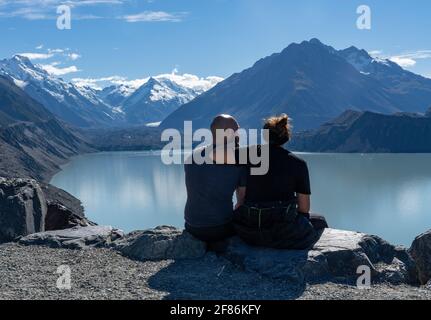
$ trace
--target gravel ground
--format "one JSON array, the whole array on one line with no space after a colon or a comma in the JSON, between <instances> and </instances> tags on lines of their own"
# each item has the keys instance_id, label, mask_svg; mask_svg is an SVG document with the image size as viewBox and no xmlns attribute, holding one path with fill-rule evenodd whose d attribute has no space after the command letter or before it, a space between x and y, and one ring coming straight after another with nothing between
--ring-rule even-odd
<instances>
[{"instance_id":1,"label":"gravel ground","mask_svg":"<svg viewBox=\"0 0 431 320\"><path fill-rule=\"evenodd\" d=\"M292 287L285 283L264 278L254 273L246 272L213 255L207 255L204 259L192 261L139 262L130 260L109 249L97 249L78 251L40 247L25 247L14 244L2 244L0 248L0 300L11 299L141 299L149 300L154 299L265 299L277 300L300 299L431 299L431 290L402 286L377 285L368 290L360 290L355 287L329 283L309 286L305 288ZM71 268L72 290L58 290L56 284L59 275L55 273L60 265L67 265Z\"/></svg>"}]
</instances>

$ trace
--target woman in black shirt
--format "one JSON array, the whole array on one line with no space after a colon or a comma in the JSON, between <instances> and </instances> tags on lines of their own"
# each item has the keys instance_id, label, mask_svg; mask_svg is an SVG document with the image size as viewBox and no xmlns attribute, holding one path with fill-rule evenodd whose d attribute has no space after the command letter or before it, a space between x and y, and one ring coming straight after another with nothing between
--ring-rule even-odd
<instances>
[{"instance_id":1,"label":"woman in black shirt","mask_svg":"<svg viewBox=\"0 0 431 320\"><path fill-rule=\"evenodd\" d=\"M235 212L235 217L238 235L251 244L282 248L302 249L310 246L315 241L318 231L328 227L325 218L310 214L310 198L311 192L309 174L307 163L282 147L290 140L291 133L288 115L268 119L265 123L264 129L269 130L269 138L268 145L256 147L260 148L269 148L269 172L265 175L249 175L247 182L245 204Z\"/></svg>"}]
</instances>

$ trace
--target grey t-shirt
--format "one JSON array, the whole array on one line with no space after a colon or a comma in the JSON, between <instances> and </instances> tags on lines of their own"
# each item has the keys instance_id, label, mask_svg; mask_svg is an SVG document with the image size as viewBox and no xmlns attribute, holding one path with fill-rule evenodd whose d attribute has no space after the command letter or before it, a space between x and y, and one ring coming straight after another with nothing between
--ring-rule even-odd
<instances>
[{"instance_id":1,"label":"grey t-shirt","mask_svg":"<svg viewBox=\"0 0 431 320\"><path fill-rule=\"evenodd\" d=\"M185 217L186 223L193 227L212 227L221 226L232 221L233 217L233 195L236 189L240 187L245 187L247 182L248 170L245 166L228 165L206 164L201 165L195 164L185 164L185 179L188 196L185 211Z\"/></svg>"}]
</instances>

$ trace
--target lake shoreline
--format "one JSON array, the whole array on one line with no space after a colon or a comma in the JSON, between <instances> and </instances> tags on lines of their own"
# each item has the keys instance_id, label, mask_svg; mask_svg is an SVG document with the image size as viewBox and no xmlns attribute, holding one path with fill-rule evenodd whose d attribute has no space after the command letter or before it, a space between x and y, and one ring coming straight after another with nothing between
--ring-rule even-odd
<instances>
[{"instance_id":1,"label":"lake shoreline","mask_svg":"<svg viewBox=\"0 0 431 320\"><path fill-rule=\"evenodd\" d=\"M371 300L394 299L408 299L427 300L431 299L429 286L419 286L414 278L422 274L421 283L426 284L430 276L426 261L429 251L420 249L430 239L431 231L420 236L411 250L394 246L374 236L341 230L327 229L310 253L294 251L270 250L245 246L238 238L233 238L225 255L218 256L205 250L204 244L182 230L164 227L124 235L120 232L104 227L77 227L70 229L32 234L0 245L0 299L26 299L30 297L42 299L68 300L77 299L130 299L134 300L165 299L193 299L250 300L258 299L281 300L310 299L324 300L367 299ZM356 287L356 266L369 264L374 271L372 287L365 291ZM55 271L61 265L70 267L73 285L71 290L59 290L56 286L58 276Z\"/></svg>"},{"instance_id":2,"label":"lake shoreline","mask_svg":"<svg viewBox=\"0 0 431 320\"><path fill-rule=\"evenodd\" d=\"M409 246L414 236L422 230L423 225L431 225L431 221L426 216L427 206L431 205L424 194L431 191L431 171L426 163L431 161L431 154L412 155L406 154L296 153L308 162L312 181L313 203L313 211L326 215L331 225L339 229L356 230L372 234L378 234L391 242ZM149 228L165 224L181 227L183 223L178 218L182 214L186 196L183 186L183 166L165 166L160 159L160 151L135 151L123 152L92 152L73 157L49 182L71 193L84 202L88 214L95 222L116 226L129 232L139 227ZM111 211L123 216L121 221L116 218L111 219ZM170 195L170 202L164 201L166 194ZM334 201L337 196L345 200L341 202ZM390 214L392 224L388 225L387 218ZM134 226L128 217L137 221ZM175 220L169 220L167 216L173 216ZM108 202L114 204L108 207ZM111 172L107 177L106 172Z\"/></svg>"}]
</instances>

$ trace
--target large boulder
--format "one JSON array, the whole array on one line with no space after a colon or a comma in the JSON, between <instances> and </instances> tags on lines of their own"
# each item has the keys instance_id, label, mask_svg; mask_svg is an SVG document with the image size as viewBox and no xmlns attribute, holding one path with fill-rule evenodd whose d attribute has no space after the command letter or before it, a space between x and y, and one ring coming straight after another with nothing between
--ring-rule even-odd
<instances>
[{"instance_id":1,"label":"large boulder","mask_svg":"<svg viewBox=\"0 0 431 320\"><path fill-rule=\"evenodd\" d=\"M4 242L11 241L18 237L24 236L35 233L47 231L69 229L77 226L82 227L93 226L97 225L85 218L84 211L80 201L68 193L53 186L44 184L40 184L36 181L31 179L22 179L0 178L0 242Z\"/></svg>"},{"instance_id":2,"label":"large boulder","mask_svg":"<svg viewBox=\"0 0 431 320\"><path fill-rule=\"evenodd\" d=\"M394 283L416 283L414 262L405 249L395 247L377 237L355 232L326 229L312 249L301 251L277 250L266 248L255 248L249 246L237 238L233 238L224 256L232 262L241 266L246 269L274 279L286 281L297 284L310 283L333 279L354 280L358 278L357 270L361 266L369 267L374 281L386 281Z\"/></svg>"},{"instance_id":3,"label":"large boulder","mask_svg":"<svg viewBox=\"0 0 431 320\"><path fill-rule=\"evenodd\" d=\"M43 193L39 185L35 180L27 179L10 179L0 178L0 242L10 241L19 236L27 235L45 230L45 220L47 212L47 204Z\"/></svg>"},{"instance_id":4,"label":"large boulder","mask_svg":"<svg viewBox=\"0 0 431 320\"><path fill-rule=\"evenodd\" d=\"M109 246L114 241L125 235L120 231L108 226L90 226L88 227L75 227L70 229L44 232L32 234L21 238L18 242L19 244L28 246L33 245L47 246L53 248L78 249L85 249L95 247L102 247Z\"/></svg>"},{"instance_id":5,"label":"large boulder","mask_svg":"<svg viewBox=\"0 0 431 320\"><path fill-rule=\"evenodd\" d=\"M129 234L113 243L112 247L131 259L142 261L151 260L189 259L194 259L203 257L206 252L206 244L196 239L191 235L185 231L180 230L173 227L166 226L162 226L154 229L143 231L137 231Z\"/></svg>"},{"instance_id":6,"label":"large boulder","mask_svg":"<svg viewBox=\"0 0 431 320\"><path fill-rule=\"evenodd\" d=\"M414 241L409 251L414 260L415 260L418 273L419 280L424 286L427 282L431 280L431 230L430 230L418 236Z\"/></svg>"}]
</instances>

